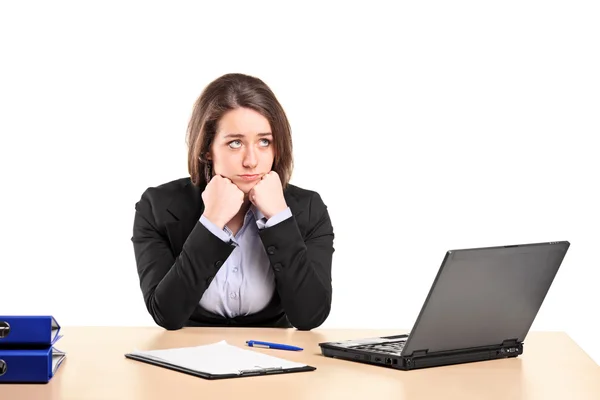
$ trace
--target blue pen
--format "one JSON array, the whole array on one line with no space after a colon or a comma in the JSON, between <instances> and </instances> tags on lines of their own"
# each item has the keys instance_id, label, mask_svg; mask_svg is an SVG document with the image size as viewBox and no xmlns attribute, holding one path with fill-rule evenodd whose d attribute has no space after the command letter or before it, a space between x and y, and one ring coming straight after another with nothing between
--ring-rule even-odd
<instances>
[{"instance_id":1,"label":"blue pen","mask_svg":"<svg viewBox=\"0 0 600 400\"><path fill-rule=\"evenodd\" d=\"M303 349L299 347L289 345L274 343L259 341L254 340L250 340L246 342L249 347L256 347L274 349L294 351L302 351Z\"/></svg>"}]
</instances>

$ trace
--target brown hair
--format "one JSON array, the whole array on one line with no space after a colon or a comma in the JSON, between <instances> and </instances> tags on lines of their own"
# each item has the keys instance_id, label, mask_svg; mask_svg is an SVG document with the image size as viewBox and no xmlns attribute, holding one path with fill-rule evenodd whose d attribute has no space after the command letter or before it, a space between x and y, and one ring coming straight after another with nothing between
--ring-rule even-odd
<instances>
[{"instance_id":1,"label":"brown hair","mask_svg":"<svg viewBox=\"0 0 600 400\"><path fill-rule=\"evenodd\" d=\"M282 107L269 87L261 79L243 74L226 74L211 82L203 91L195 103L190 121L188 125L186 142L188 146L188 170L193 184L198 186L208 183L212 174L212 164L206 157L216 135L217 123L226 112L240 107L252 109L265 117L269 122L273 134L274 158L272 169L277 172L285 188L290 179L293 167L291 128L285 113Z\"/></svg>"}]
</instances>

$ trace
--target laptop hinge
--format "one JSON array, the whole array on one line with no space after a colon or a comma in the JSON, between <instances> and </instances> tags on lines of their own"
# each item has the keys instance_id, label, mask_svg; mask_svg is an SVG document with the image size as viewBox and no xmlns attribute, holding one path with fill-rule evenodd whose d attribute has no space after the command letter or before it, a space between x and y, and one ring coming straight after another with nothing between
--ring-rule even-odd
<instances>
[{"instance_id":1,"label":"laptop hinge","mask_svg":"<svg viewBox=\"0 0 600 400\"><path fill-rule=\"evenodd\" d=\"M502 344L502 347L514 347L518 345L517 339L507 339L509 340L504 340Z\"/></svg>"},{"instance_id":2,"label":"laptop hinge","mask_svg":"<svg viewBox=\"0 0 600 400\"><path fill-rule=\"evenodd\" d=\"M427 355L428 349L426 350L419 350L415 351L412 353L412 357L422 357Z\"/></svg>"}]
</instances>

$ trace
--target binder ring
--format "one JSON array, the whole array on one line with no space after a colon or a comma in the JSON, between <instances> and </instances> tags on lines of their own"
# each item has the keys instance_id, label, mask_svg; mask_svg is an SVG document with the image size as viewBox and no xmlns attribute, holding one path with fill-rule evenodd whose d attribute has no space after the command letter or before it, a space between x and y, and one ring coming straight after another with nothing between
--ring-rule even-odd
<instances>
[{"instance_id":1,"label":"binder ring","mask_svg":"<svg viewBox=\"0 0 600 400\"><path fill-rule=\"evenodd\" d=\"M10 326L8 322L4 321L0 321L0 339L7 337L10 332Z\"/></svg>"},{"instance_id":2,"label":"binder ring","mask_svg":"<svg viewBox=\"0 0 600 400\"><path fill-rule=\"evenodd\" d=\"M4 375L7 371L7 366L5 361L1 359L0 360L0 376Z\"/></svg>"}]
</instances>

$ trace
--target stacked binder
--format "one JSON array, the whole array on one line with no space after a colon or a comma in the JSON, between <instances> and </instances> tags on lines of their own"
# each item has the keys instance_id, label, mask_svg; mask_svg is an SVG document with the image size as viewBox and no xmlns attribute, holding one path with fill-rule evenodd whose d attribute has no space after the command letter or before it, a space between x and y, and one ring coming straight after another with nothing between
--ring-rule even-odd
<instances>
[{"instance_id":1,"label":"stacked binder","mask_svg":"<svg viewBox=\"0 0 600 400\"><path fill-rule=\"evenodd\" d=\"M54 345L59 338L60 326L52 316L0 316L0 383L46 383L50 381L65 358L65 353L54 348Z\"/></svg>"}]
</instances>

